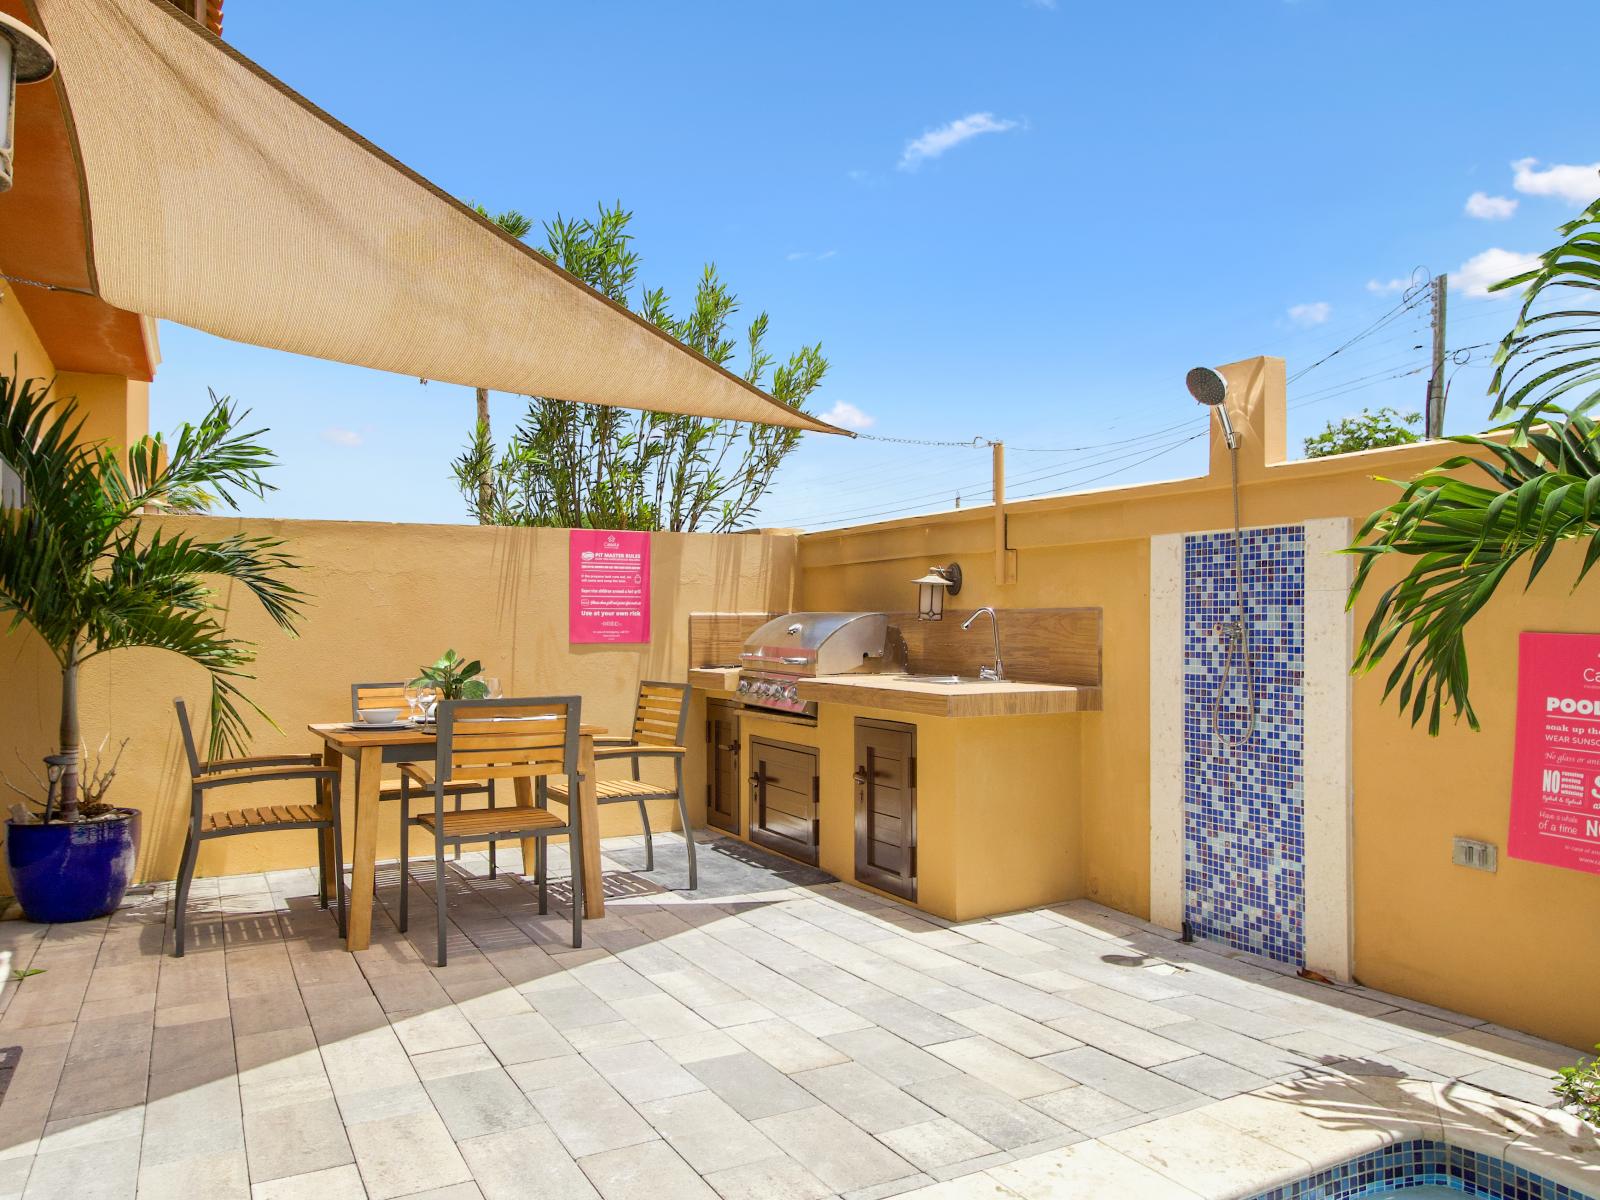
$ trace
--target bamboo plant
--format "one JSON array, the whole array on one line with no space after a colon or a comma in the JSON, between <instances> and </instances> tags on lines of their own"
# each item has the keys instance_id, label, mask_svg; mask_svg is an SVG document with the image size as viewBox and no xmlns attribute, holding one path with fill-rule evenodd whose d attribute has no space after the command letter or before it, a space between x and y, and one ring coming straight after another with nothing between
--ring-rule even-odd
<instances>
[{"instance_id":1,"label":"bamboo plant","mask_svg":"<svg viewBox=\"0 0 1600 1200\"><path fill-rule=\"evenodd\" d=\"M55 401L43 380L0 374L0 456L18 477L22 494L15 507L0 507L0 618L10 615L8 633L26 623L37 633L59 664L62 684L58 749L68 761L61 774L57 819L70 822L83 818L81 802L100 798L84 789L78 695L83 665L112 650L149 646L177 653L207 669L211 679L210 755L242 752L246 739L245 707L266 715L239 690L255 654L255 644L228 636L207 578L236 582L256 598L277 625L292 635L304 596L284 579L298 565L274 538L230 534L213 537L163 530L146 516L236 510L239 494L262 495L270 488L263 475L276 457L259 442L262 431L240 431L245 414L212 393L210 409L198 424L185 424L170 445L159 435L143 437L125 450L83 441L84 423L74 400Z\"/></svg>"}]
</instances>

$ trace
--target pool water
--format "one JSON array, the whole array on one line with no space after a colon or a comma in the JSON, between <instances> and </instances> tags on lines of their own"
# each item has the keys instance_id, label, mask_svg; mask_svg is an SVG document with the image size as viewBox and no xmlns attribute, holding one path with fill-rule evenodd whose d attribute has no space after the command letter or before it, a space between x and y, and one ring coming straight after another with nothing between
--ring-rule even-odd
<instances>
[{"instance_id":1,"label":"pool water","mask_svg":"<svg viewBox=\"0 0 1600 1200\"><path fill-rule=\"evenodd\" d=\"M1476 1197L1486 1200L1598 1200L1506 1161L1440 1141L1419 1139L1397 1143L1323 1169L1310 1176L1257 1193L1249 1200L1376 1200L1381 1197L1405 1200Z\"/></svg>"}]
</instances>

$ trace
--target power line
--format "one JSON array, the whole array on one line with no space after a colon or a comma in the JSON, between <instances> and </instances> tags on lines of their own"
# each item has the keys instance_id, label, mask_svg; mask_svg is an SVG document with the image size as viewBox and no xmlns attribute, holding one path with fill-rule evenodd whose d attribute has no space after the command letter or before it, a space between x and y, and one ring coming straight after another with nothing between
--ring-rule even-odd
<instances>
[{"instance_id":1,"label":"power line","mask_svg":"<svg viewBox=\"0 0 1600 1200\"><path fill-rule=\"evenodd\" d=\"M1420 298L1411 297L1392 308L1367 327L1306 367L1289 376L1288 382L1292 383L1336 357L1396 320L1403 314L1421 303Z\"/></svg>"},{"instance_id":2,"label":"power line","mask_svg":"<svg viewBox=\"0 0 1600 1200\"><path fill-rule=\"evenodd\" d=\"M815 515L805 520L807 525L846 521L862 521L922 510L924 502L955 494L992 495L992 481L970 487L946 487L933 492L902 498L904 503L881 509L873 506ZM1069 476L1092 470L1105 463L1122 461L1148 448L1148 439L1141 439L1135 442L1123 443L1131 448L1125 454L1103 457L1095 462L1066 469L1052 468L1032 474L1010 482L1025 483ZM1203 430L1170 444L1175 447L1205 435Z\"/></svg>"},{"instance_id":3,"label":"power line","mask_svg":"<svg viewBox=\"0 0 1600 1200\"><path fill-rule=\"evenodd\" d=\"M1146 457L1110 472L1079 481L1079 487L1091 483L1098 482L1133 469L1195 441L1209 433L1209 429L1169 444ZM1051 493L1047 490L1038 492L1024 494L1015 498L1020 499L1033 498Z\"/></svg>"}]
</instances>

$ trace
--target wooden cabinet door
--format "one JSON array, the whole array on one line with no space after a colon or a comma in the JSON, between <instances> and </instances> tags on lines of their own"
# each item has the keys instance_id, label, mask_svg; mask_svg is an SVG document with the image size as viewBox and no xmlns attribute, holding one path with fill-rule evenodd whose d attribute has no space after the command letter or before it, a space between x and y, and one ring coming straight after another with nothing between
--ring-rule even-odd
<instances>
[{"instance_id":1,"label":"wooden cabinet door","mask_svg":"<svg viewBox=\"0 0 1600 1200\"><path fill-rule=\"evenodd\" d=\"M855 876L857 880L914 902L917 884L916 841L916 752L915 727L907 724L858 718L855 724Z\"/></svg>"},{"instance_id":2,"label":"wooden cabinet door","mask_svg":"<svg viewBox=\"0 0 1600 1200\"><path fill-rule=\"evenodd\" d=\"M741 833L739 756L740 752L739 706L723 701L707 700L707 819L709 823L737 835Z\"/></svg>"},{"instance_id":3,"label":"wooden cabinet door","mask_svg":"<svg viewBox=\"0 0 1600 1200\"><path fill-rule=\"evenodd\" d=\"M751 841L813 865L818 861L819 833L819 801L818 758L816 748L753 737L749 743L751 772L750 835Z\"/></svg>"}]
</instances>

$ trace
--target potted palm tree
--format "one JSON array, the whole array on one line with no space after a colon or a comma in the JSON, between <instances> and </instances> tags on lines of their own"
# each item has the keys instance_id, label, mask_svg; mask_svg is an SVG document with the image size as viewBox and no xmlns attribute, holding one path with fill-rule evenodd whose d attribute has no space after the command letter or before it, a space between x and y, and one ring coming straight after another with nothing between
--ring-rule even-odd
<instances>
[{"instance_id":1,"label":"potted palm tree","mask_svg":"<svg viewBox=\"0 0 1600 1200\"><path fill-rule=\"evenodd\" d=\"M211 676L210 756L242 752L246 733L242 706L261 711L239 691L255 645L228 636L205 580L215 576L241 584L292 635L303 595L283 578L298 566L275 539L232 534L212 538L162 530L149 516L237 509L236 494L270 491L262 473L276 457L259 442L261 431L241 432L244 415L213 394L210 410L198 424L185 424L171 444L155 434L123 450L85 441L77 404L50 399L48 383L0 374L0 459L14 472L20 492L0 502L0 619L31 627L56 659L62 675L58 753L46 757L41 797L5 782L37 805L38 813L17 805L7 825L7 859L15 894L29 920L69 922L103 915L119 905L136 866L139 812L104 799L116 765L85 767L78 704L79 675L87 661L127 647L154 647L178 653L205 668Z\"/></svg>"}]
</instances>

